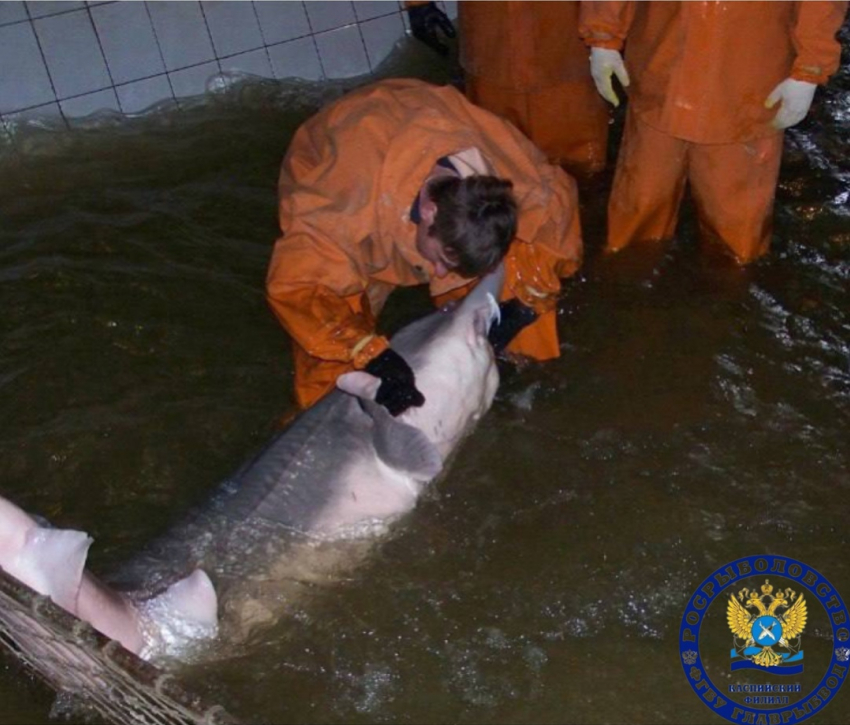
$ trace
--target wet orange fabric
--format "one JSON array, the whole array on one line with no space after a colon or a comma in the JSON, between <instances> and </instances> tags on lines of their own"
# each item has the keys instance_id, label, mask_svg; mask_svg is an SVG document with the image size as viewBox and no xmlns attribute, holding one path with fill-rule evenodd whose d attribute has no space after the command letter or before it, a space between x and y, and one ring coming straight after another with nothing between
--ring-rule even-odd
<instances>
[{"instance_id":1,"label":"wet orange fabric","mask_svg":"<svg viewBox=\"0 0 850 725\"><path fill-rule=\"evenodd\" d=\"M618 251L634 240L665 240L674 237L681 201L688 180L703 237L723 241L741 264L751 262L768 249L772 226L772 211L782 149L782 135L778 134L741 143L725 144L695 144L657 131L628 112L626 127L608 209L608 250Z\"/></svg>"},{"instance_id":2,"label":"wet orange fabric","mask_svg":"<svg viewBox=\"0 0 850 725\"><path fill-rule=\"evenodd\" d=\"M841 47L835 37L846 13L847 3L808 0L797 2L703 1L671 2L654 0L606 1L582 1L580 31L588 44L620 50L627 36L625 59L631 82L628 92L630 106L641 121L671 136L699 143L733 143L779 133L770 125L777 109L766 109L763 102L778 83L787 77L822 84L838 69Z\"/></svg>"},{"instance_id":3,"label":"wet orange fabric","mask_svg":"<svg viewBox=\"0 0 850 725\"><path fill-rule=\"evenodd\" d=\"M527 0L465 1L458 5L462 64L465 71L467 96L474 102L510 120L542 149L552 163L563 164L572 171L586 173L600 171L605 165L609 117L606 104L597 93L589 72L588 51L578 35L579 3L574 1L542 2Z\"/></svg>"},{"instance_id":4,"label":"wet orange fabric","mask_svg":"<svg viewBox=\"0 0 850 725\"><path fill-rule=\"evenodd\" d=\"M835 38L847 9L847 2L621 2L582 2L580 31L588 44L620 50L626 40L625 62L632 82L628 90L629 109L609 205L608 250L618 250L633 241L672 238L686 181L690 183L703 232L724 242L740 263L749 262L768 249L773 202L782 150L782 133L770 125L777 109L765 109L764 102L777 84L788 77L822 84L838 67L841 49Z\"/></svg>"},{"instance_id":5,"label":"wet orange fabric","mask_svg":"<svg viewBox=\"0 0 850 725\"><path fill-rule=\"evenodd\" d=\"M341 375L352 370L354 366L351 361L327 360L309 354L296 342L293 346L293 356L295 376L295 393L296 401L301 408L307 408L321 398L335 386L336 379ZM365 294L358 294L343 298L354 316L363 323L364 329L375 329L375 319L370 310L368 300ZM374 354L376 355L388 346L384 338L375 337Z\"/></svg>"},{"instance_id":6,"label":"wet orange fabric","mask_svg":"<svg viewBox=\"0 0 850 725\"><path fill-rule=\"evenodd\" d=\"M509 123L467 101L457 90L408 79L390 79L356 90L321 110L298 129L284 158L279 181L279 216L283 234L275 244L267 279L267 298L277 317L296 343L296 393L301 405L309 405L327 392L340 372L362 366L388 346L385 338L375 334L375 317L392 287L428 283L433 297L470 284L457 275L431 279L432 267L415 249L415 226L409 219L410 206L437 159L470 147L478 147L498 176L512 180L519 210L517 237L511 246L504 298L518 297L542 312L553 310L561 279L576 272L582 252L575 183L564 171L546 162L544 155ZM542 359L558 355L555 325L547 326L545 315L533 325L540 332L517 337L508 350Z\"/></svg>"}]
</instances>

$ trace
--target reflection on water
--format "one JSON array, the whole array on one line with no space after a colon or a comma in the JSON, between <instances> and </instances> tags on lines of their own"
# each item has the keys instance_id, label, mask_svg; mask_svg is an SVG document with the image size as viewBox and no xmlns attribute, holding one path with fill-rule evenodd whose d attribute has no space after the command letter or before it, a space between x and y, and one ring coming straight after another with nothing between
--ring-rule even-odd
<instances>
[{"instance_id":1,"label":"reflection on water","mask_svg":"<svg viewBox=\"0 0 850 725\"><path fill-rule=\"evenodd\" d=\"M612 259L599 257L608 178L583 187L588 263L568 287L559 311L564 355L557 362L506 370L496 404L439 486L350 577L314 587L245 654L182 673L209 696L248 720L275 722L710 722L712 717L683 680L676 650L679 619L693 588L721 564L754 553L782 554L805 561L850 597L846 520L850 511L850 291L848 71L846 65L807 122L790 133L777 204L776 242L770 257L743 271L700 249L689 217L677 242L663 249L633 248ZM224 92L214 103L94 130L27 132L23 149L0 159L0 277L3 287L0 360L0 491L26 508L95 536L90 565L103 572L130 555L235 468L269 436L291 403L291 362L286 338L264 304L263 279L276 227L275 185L278 165L292 130L316 104L340 90L261 85ZM0 723L47 722L51 698L6 661L0 675ZM398 292L390 306L389 326L426 309L422 293ZM816 722L850 722L846 687Z\"/></svg>"}]
</instances>

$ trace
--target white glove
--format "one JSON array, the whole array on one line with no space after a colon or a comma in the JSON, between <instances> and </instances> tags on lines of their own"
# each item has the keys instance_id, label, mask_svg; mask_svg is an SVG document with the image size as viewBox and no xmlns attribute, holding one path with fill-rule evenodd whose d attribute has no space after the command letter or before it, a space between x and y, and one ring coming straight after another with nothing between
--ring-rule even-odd
<instances>
[{"instance_id":1,"label":"white glove","mask_svg":"<svg viewBox=\"0 0 850 725\"><path fill-rule=\"evenodd\" d=\"M622 85L628 88L630 81L629 76L624 64L623 59L619 51L602 48L592 47L590 56L591 74L600 95L607 101L617 107L620 101L612 86L612 75L616 75Z\"/></svg>"},{"instance_id":2,"label":"white glove","mask_svg":"<svg viewBox=\"0 0 850 725\"><path fill-rule=\"evenodd\" d=\"M810 109L817 86L813 83L787 78L778 84L766 99L764 104L765 108L772 108L781 100L781 105L772 122L773 126L778 129L784 129L795 125L804 119Z\"/></svg>"}]
</instances>

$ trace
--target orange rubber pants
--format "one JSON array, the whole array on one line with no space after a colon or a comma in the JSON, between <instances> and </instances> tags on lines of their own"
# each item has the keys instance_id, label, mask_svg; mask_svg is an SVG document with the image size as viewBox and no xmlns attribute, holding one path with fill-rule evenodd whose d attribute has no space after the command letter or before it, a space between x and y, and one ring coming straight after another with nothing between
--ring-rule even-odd
<instances>
[{"instance_id":1,"label":"orange rubber pants","mask_svg":"<svg viewBox=\"0 0 850 725\"><path fill-rule=\"evenodd\" d=\"M634 241L667 240L674 236L682 198L688 182L696 206L701 235L724 242L740 264L751 262L767 251L772 229L773 205L783 146L783 133L742 143L720 144L697 144L669 136L640 121L629 111L608 207L608 251L618 251Z\"/></svg>"},{"instance_id":2,"label":"orange rubber pants","mask_svg":"<svg viewBox=\"0 0 850 725\"><path fill-rule=\"evenodd\" d=\"M525 92L504 87L497 82L489 82L485 78L468 76L466 80L466 95L474 103L507 119L533 141L547 156L550 163L561 165L571 173L582 175L599 172L605 167L608 135L608 112L592 82L566 81L541 89Z\"/></svg>"}]
</instances>

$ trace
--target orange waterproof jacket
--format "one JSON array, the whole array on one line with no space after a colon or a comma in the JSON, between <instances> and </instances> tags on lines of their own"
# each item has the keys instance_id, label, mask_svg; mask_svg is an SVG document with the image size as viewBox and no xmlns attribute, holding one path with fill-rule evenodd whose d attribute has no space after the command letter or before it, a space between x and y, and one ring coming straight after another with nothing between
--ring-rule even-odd
<instances>
[{"instance_id":1,"label":"orange waterproof jacket","mask_svg":"<svg viewBox=\"0 0 850 725\"><path fill-rule=\"evenodd\" d=\"M349 300L369 296L372 289L428 283L434 298L469 284L469 280L450 274L442 279L429 279L430 264L415 249L415 226L409 219L411 204L438 158L475 146L492 165L495 175L512 180L519 211L517 236L508 252L505 300L516 296L542 313L553 311L561 278L572 275L580 263L582 251L575 182L562 170L547 163L542 153L512 125L466 100L457 90L410 79L388 79L355 91L321 110L298 129L283 160L279 182L279 216L283 236L276 241L267 278L269 304L294 340L312 357L363 366L388 345L386 339L375 336L370 315L356 312ZM541 357L538 353L512 347L508 350Z\"/></svg>"},{"instance_id":2,"label":"orange waterproof jacket","mask_svg":"<svg viewBox=\"0 0 850 725\"><path fill-rule=\"evenodd\" d=\"M462 34L461 51L461 62L468 75L486 77L504 88L528 92L550 87L566 81L591 81L587 49L578 34L579 2L573 1L544 2L529 0L497 0L489 2L480 1L463 1L458 4L458 16Z\"/></svg>"},{"instance_id":3,"label":"orange waterproof jacket","mask_svg":"<svg viewBox=\"0 0 850 725\"><path fill-rule=\"evenodd\" d=\"M582 1L580 32L588 45L620 50L626 41L625 62L630 75L629 104L640 120L671 136L698 143L729 143L742 142L779 133L770 125L777 109L766 109L763 104L776 85L789 76L799 80L823 84L840 63L840 44L834 39L846 13L847 3L806 0L795 2L706 1L672 2L654 0L640 1Z\"/></svg>"}]
</instances>

